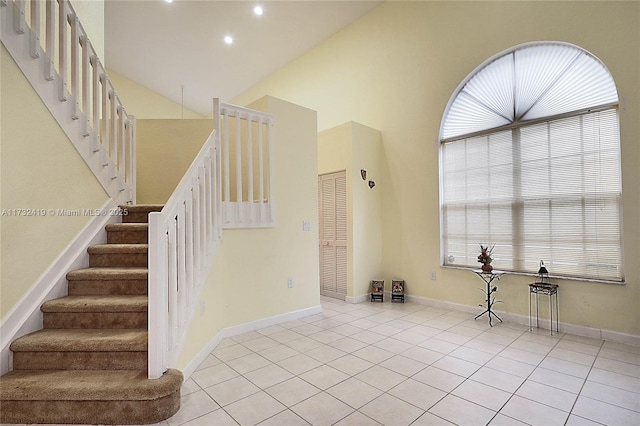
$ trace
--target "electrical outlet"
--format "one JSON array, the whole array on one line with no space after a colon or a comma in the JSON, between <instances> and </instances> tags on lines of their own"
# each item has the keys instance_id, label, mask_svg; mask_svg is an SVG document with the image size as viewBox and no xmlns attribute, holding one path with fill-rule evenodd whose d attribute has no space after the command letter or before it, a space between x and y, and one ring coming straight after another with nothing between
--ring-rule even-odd
<instances>
[{"instance_id":1,"label":"electrical outlet","mask_svg":"<svg viewBox=\"0 0 640 426\"><path fill-rule=\"evenodd\" d=\"M311 229L311 225L309 221L303 221L303 231L310 231Z\"/></svg>"},{"instance_id":2,"label":"electrical outlet","mask_svg":"<svg viewBox=\"0 0 640 426\"><path fill-rule=\"evenodd\" d=\"M431 271L431 280L436 280L436 271Z\"/></svg>"},{"instance_id":3,"label":"electrical outlet","mask_svg":"<svg viewBox=\"0 0 640 426\"><path fill-rule=\"evenodd\" d=\"M293 288L294 284L293 278L291 277L289 277L287 281L288 287L289 288Z\"/></svg>"}]
</instances>

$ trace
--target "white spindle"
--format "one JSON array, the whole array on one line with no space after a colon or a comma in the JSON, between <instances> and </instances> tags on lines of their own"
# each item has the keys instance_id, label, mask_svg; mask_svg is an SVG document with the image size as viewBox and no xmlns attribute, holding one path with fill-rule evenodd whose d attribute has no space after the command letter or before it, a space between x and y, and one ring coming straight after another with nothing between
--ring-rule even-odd
<instances>
[{"instance_id":1,"label":"white spindle","mask_svg":"<svg viewBox=\"0 0 640 426\"><path fill-rule=\"evenodd\" d=\"M206 252L206 237L207 233L208 225L206 218L206 198L205 191L206 187L205 178L205 171L204 164L200 164L198 168L198 178L199 200L199 211L200 231L201 235L197 249L204 255ZM199 264L200 269L204 268L204 263Z\"/></svg>"},{"instance_id":2,"label":"white spindle","mask_svg":"<svg viewBox=\"0 0 640 426\"><path fill-rule=\"evenodd\" d=\"M229 116L227 111L225 109L224 116L224 164L225 178L224 201L230 202L230 158L229 135Z\"/></svg>"},{"instance_id":3,"label":"white spindle","mask_svg":"<svg viewBox=\"0 0 640 426\"><path fill-rule=\"evenodd\" d=\"M78 35L79 29L79 21L76 15L69 13L68 20L71 30L70 38L71 40L70 64L71 68L71 93L74 101L72 119L75 120L79 119L79 103L80 99L79 94L79 73L80 69L79 52L79 39Z\"/></svg>"},{"instance_id":4,"label":"white spindle","mask_svg":"<svg viewBox=\"0 0 640 426\"><path fill-rule=\"evenodd\" d=\"M236 144L235 148L236 162L236 201L238 208L238 213L236 217L236 221L242 222L243 215L241 214L242 210L242 204L243 200L242 189L243 184L242 179L242 151L241 142L242 138L241 133L241 119L239 113L235 114L236 126Z\"/></svg>"},{"instance_id":5,"label":"white spindle","mask_svg":"<svg viewBox=\"0 0 640 426\"><path fill-rule=\"evenodd\" d=\"M58 71L60 79L59 95L60 101L67 101L67 31L68 33L67 24L66 0L59 0L58 19L58 34L59 38L58 47Z\"/></svg>"},{"instance_id":6,"label":"white spindle","mask_svg":"<svg viewBox=\"0 0 640 426\"><path fill-rule=\"evenodd\" d=\"M136 117L132 115L129 116L130 124L130 150L131 150L129 158L130 160L130 170L129 177L128 181L131 192L131 194L128 201L130 201L135 204L136 200L136 194L137 176L136 172L137 162L137 156L136 152L137 148L136 129Z\"/></svg>"},{"instance_id":7,"label":"white spindle","mask_svg":"<svg viewBox=\"0 0 640 426\"><path fill-rule=\"evenodd\" d=\"M90 78L90 56L91 44L86 35L81 37L82 55L82 110L85 116L83 137L88 137L90 134L91 127L89 99L89 90L90 86L89 82Z\"/></svg>"},{"instance_id":8,"label":"white spindle","mask_svg":"<svg viewBox=\"0 0 640 426\"><path fill-rule=\"evenodd\" d=\"M110 111L109 116L110 116L109 125L109 138L108 143L110 156L112 160L109 166L111 180L117 178L118 153L117 138L118 134L117 129L116 95L108 78L106 81L109 86L109 90L108 95Z\"/></svg>"},{"instance_id":9,"label":"white spindle","mask_svg":"<svg viewBox=\"0 0 640 426\"><path fill-rule=\"evenodd\" d=\"M55 64L54 65L55 49L55 0L46 0L45 7L45 43L47 58L45 65L45 79L49 81L54 80Z\"/></svg>"},{"instance_id":10,"label":"white spindle","mask_svg":"<svg viewBox=\"0 0 640 426\"><path fill-rule=\"evenodd\" d=\"M117 117L117 121L116 126L118 131L117 133L118 135L116 139L117 151L116 162L118 170L124 172L126 170L124 166L125 148L125 122L124 115L126 114L122 105L118 102L116 109ZM118 98L115 99L118 101Z\"/></svg>"},{"instance_id":11,"label":"white spindle","mask_svg":"<svg viewBox=\"0 0 640 426\"><path fill-rule=\"evenodd\" d=\"M169 328L169 349L175 348L179 341L178 324L178 291L177 268L177 225L175 217L171 217L169 221L168 232L168 254L167 258L168 266L168 294L169 302L168 306Z\"/></svg>"},{"instance_id":12,"label":"white spindle","mask_svg":"<svg viewBox=\"0 0 640 426\"><path fill-rule=\"evenodd\" d=\"M197 168L192 178L192 187L193 209L193 239L194 259L195 269L194 267L195 282L198 282L200 278L201 261L202 253L200 249L201 228L200 213L200 191L197 173Z\"/></svg>"},{"instance_id":13,"label":"white spindle","mask_svg":"<svg viewBox=\"0 0 640 426\"><path fill-rule=\"evenodd\" d=\"M184 202L178 205L177 220L177 279L178 303L179 314L178 317L178 323L181 329L186 324L187 318L188 283L186 279L186 248L185 243L186 239L185 228L185 206Z\"/></svg>"},{"instance_id":14,"label":"white spindle","mask_svg":"<svg viewBox=\"0 0 640 426\"><path fill-rule=\"evenodd\" d=\"M250 212L252 212L254 199L253 188L254 183L253 180L253 139L252 132L253 122L253 118L249 113L247 116L247 146L246 150L247 158L247 177L248 181L247 186L248 197L247 197L249 205Z\"/></svg>"},{"instance_id":15,"label":"white spindle","mask_svg":"<svg viewBox=\"0 0 640 426\"><path fill-rule=\"evenodd\" d=\"M40 14L40 3L36 0L31 0L30 15L31 20L30 24L32 31L31 30L30 49L30 53L31 57L35 59L40 57L40 37L41 31Z\"/></svg>"},{"instance_id":16,"label":"white spindle","mask_svg":"<svg viewBox=\"0 0 640 426\"><path fill-rule=\"evenodd\" d=\"M259 216L258 220L262 221L264 217L264 213L263 209L264 205L264 174L263 139L263 122L262 118L258 118L258 159L259 189Z\"/></svg>"},{"instance_id":17,"label":"white spindle","mask_svg":"<svg viewBox=\"0 0 640 426\"><path fill-rule=\"evenodd\" d=\"M184 191L185 215L185 258L186 282L191 284L194 283L194 271L195 267L194 254L194 223L193 202L192 189Z\"/></svg>"},{"instance_id":18,"label":"white spindle","mask_svg":"<svg viewBox=\"0 0 640 426\"><path fill-rule=\"evenodd\" d=\"M158 212L153 212L148 215L149 229L149 257L148 296L150 301L148 311L148 343L149 347L148 354L148 376L153 379L161 377L164 371L165 339L164 332L167 322L166 308L167 304L166 295L163 286L167 279L166 272L166 259L167 249L165 235L163 231L163 215Z\"/></svg>"},{"instance_id":19,"label":"white spindle","mask_svg":"<svg viewBox=\"0 0 640 426\"><path fill-rule=\"evenodd\" d=\"M98 152L100 145L100 133L101 129L100 116L100 101L101 97L100 86L100 72L99 74L100 62L96 55L91 55L90 61L92 68L92 121L91 126L95 130L92 139L92 148L93 152Z\"/></svg>"},{"instance_id":20,"label":"white spindle","mask_svg":"<svg viewBox=\"0 0 640 426\"><path fill-rule=\"evenodd\" d=\"M23 34L25 31L26 26L25 13L25 9L26 5L24 0L14 0L15 5L14 6L14 29L16 33Z\"/></svg>"},{"instance_id":21,"label":"white spindle","mask_svg":"<svg viewBox=\"0 0 640 426\"><path fill-rule=\"evenodd\" d=\"M271 117L267 121L267 172L268 176L267 193L268 205L270 210L269 213L269 220L273 222L274 216L274 204L272 198L272 181L273 175L272 142L272 129L271 131L272 124Z\"/></svg>"}]
</instances>

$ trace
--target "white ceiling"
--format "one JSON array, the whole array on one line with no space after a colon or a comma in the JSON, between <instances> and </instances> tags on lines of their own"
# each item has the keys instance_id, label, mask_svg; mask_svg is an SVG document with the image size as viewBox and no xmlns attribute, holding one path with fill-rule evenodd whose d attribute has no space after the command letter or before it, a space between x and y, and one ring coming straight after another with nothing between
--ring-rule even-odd
<instances>
[{"instance_id":1,"label":"white ceiling","mask_svg":"<svg viewBox=\"0 0 640 426\"><path fill-rule=\"evenodd\" d=\"M212 98L217 97L224 101L230 100L379 5L382 1L365 0L351 1L310 0L284 1L259 0L255 1L174 0L172 4L161 0L106 0L105 5L105 54L107 67L179 103L184 99L184 106L202 114L211 114ZM262 16L253 15L253 7L260 3L265 11ZM222 39L228 33L236 39L232 45L226 45Z\"/></svg>"}]
</instances>

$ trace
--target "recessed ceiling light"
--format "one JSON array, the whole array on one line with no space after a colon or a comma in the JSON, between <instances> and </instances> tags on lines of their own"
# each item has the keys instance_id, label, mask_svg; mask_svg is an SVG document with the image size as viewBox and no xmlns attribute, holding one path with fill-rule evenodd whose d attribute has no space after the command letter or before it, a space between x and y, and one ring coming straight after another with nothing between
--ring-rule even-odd
<instances>
[{"instance_id":1,"label":"recessed ceiling light","mask_svg":"<svg viewBox=\"0 0 640 426\"><path fill-rule=\"evenodd\" d=\"M254 7L253 11L255 15L259 16L263 15L263 8L260 6L258 5Z\"/></svg>"},{"instance_id":2,"label":"recessed ceiling light","mask_svg":"<svg viewBox=\"0 0 640 426\"><path fill-rule=\"evenodd\" d=\"M165 0L165 2L170 3L174 2L172 1L174 0Z\"/></svg>"},{"instance_id":3,"label":"recessed ceiling light","mask_svg":"<svg viewBox=\"0 0 640 426\"><path fill-rule=\"evenodd\" d=\"M224 38L224 42L227 44L232 44L233 42L234 41L232 36L228 35L227 34Z\"/></svg>"}]
</instances>

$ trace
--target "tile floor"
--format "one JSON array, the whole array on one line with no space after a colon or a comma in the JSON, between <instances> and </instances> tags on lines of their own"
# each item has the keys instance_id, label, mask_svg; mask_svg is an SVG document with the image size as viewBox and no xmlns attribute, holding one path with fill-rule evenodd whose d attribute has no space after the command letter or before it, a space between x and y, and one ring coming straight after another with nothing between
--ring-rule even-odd
<instances>
[{"instance_id":1,"label":"tile floor","mask_svg":"<svg viewBox=\"0 0 640 426\"><path fill-rule=\"evenodd\" d=\"M414 303L371 303L349 304L334 299L322 298L322 313L226 339L214 350L184 385L181 410L163 425L405 425L521 425L640 425L640 347L608 342L562 333L552 336L545 330L528 331L527 327L511 323L499 323L489 327L486 315L475 321L472 314L430 307Z\"/></svg>"},{"instance_id":2,"label":"tile floor","mask_svg":"<svg viewBox=\"0 0 640 426\"><path fill-rule=\"evenodd\" d=\"M323 313L244 334L222 341L183 386L181 411L160 425L213 426L236 425L436 425L640 425L640 347L565 334L550 336L547 330L528 331L527 327L511 323L499 323L489 327L486 315L476 321L473 314L430 307L414 303L369 303L351 304L322 297Z\"/></svg>"}]
</instances>

